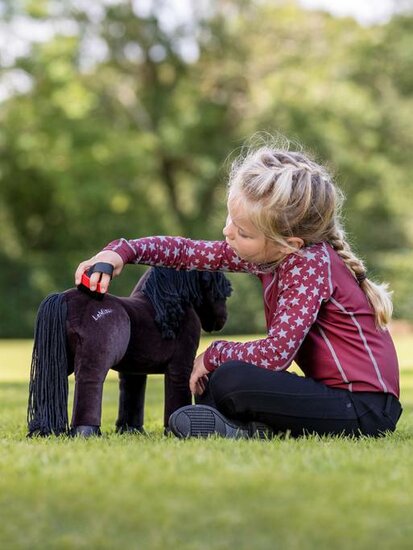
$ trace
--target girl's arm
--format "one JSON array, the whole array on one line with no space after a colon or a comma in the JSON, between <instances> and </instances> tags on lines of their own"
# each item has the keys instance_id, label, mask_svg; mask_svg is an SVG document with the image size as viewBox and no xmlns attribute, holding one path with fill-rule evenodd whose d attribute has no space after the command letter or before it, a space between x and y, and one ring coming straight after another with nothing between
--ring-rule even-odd
<instances>
[{"instance_id":1,"label":"girl's arm","mask_svg":"<svg viewBox=\"0 0 413 550\"><path fill-rule=\"evenodd\" d=\"M325 245L317 245L301 255L292 255L279 266L279 290L276 308L272 318L267 338L241 343L221 341L214 341L206 351L204 357L205 368L209 371L213 371L223 363L230 360L241 360L271 370L283 370L288 368L318 314L322 302L326 300L331 296L332 290L329 265L329 257Z\"/></svg>"},{"instance_id":2,"label":"girl's arm","mask_svg":"<svg viewBox=\"0 0 413 550\"><path fill-rule=\"evenodd\" d=\"M238 257L225 241L211 241L193 240L180 237L155 236L129 240L122 238L107 245L103 250L116 252L122 259L124 263L136 263L154 266L161 266L187 270L244 272L259 273L259 267Z\"/></svg>"}]
</instances>

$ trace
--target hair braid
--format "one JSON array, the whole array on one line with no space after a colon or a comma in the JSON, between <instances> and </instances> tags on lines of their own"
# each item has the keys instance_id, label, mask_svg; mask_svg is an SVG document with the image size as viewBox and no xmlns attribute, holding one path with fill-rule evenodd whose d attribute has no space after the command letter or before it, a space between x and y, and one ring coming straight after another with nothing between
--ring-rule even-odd
<instances>
[{"instance_id":1,"label":"hair braid","mask_svg":"<svg viewBox=\"0 0 413 550\"><path fill-rule=\"evenodd\" d=\"M332 246L343 260L350 271L356 279L362 278L366 274L366 269L362 260L355 255L346 239L344 230L339 225L337 221L328 240Z\"/></svg>"},{"instance_id":2,"label":"hair braid","mask_svg":"<svg viewBox=\"0 0 413 550\"><path fill-rule=\"evenodd\" d=\"M375 313L376 325L380 328L384 329L391 319L393 308L391 296L392 293L388 291L388 284L378 284L367 278L366 269L362 260L355 255L346 239L344 230L337 223L329 239L330 243L344 262L347 267L354 276L365 293Z\"/></svg>"}]
</instances>

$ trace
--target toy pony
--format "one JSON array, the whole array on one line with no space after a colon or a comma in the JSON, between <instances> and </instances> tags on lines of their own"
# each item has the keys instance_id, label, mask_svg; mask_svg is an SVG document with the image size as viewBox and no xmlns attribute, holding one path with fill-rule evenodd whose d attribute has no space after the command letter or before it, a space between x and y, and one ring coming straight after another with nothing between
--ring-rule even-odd
<instances>
[{"instance_id":1,"label":"toy pony","mask_svg":"<svg viewBox=\"0 0 413 550\"><path fill-rule=\"evenodd\" d=\"M231 294L231 284L223 274L197 271L181 271L157 267L148 269L128 298L105 294L99 301L75 288L48 296L40 305L37 317L29 387L28 420L28 436L66 433L83 436L100 435L103 383L110 368L118 371L120 392L118 418L116 424L117 431L143 431L145 386L148 374L164 374L165 401L164 412L164 424L166 429L170 414L182 406L191 404L189 380L202 329L209 332L222 329L227 319L226 300ZM68 375L74 372L75 384L71 428L69 429L67 408L68 396Z\"/></svg>"}]
</instances>

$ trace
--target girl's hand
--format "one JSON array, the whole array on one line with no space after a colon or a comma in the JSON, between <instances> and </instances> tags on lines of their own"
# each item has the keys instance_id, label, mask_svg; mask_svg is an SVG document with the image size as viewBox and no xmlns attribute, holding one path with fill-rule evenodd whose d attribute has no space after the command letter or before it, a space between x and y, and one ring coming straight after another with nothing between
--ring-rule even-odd
<instances>
[{"instance_id":1,"label":"girl's hand","mask_svg":"<svg viewBox=\"0 0 413 550\"><path fill-rule=\"evenodd\" d=\"M78 267L75 273L75 283L76 285L80 284L83 273L98 262L105 262L111 264L114 268L113 277L118 276L121 272L124 266L123 260L118 253L109 250L100 252L88 260L81 262ZM98 281L100 283L102 293L105 293L108 289L111 278L108 274L102 273L97 271L90 276L90 288L92 291L96 289Z\"/></svg>"},{"instance_id":2,"label":"girl's hand","mask_svg":"<svg viewBox=\"0 0 413 550\"><path fill-rule=\"evenodd\" d=\"M192 395L201 395L204 393L208 379L207 375L209 374L209 371L205 368L203 360L204 356L204 352L196 357L191 375L189 384Z\"/></svg>"}]
</instances>

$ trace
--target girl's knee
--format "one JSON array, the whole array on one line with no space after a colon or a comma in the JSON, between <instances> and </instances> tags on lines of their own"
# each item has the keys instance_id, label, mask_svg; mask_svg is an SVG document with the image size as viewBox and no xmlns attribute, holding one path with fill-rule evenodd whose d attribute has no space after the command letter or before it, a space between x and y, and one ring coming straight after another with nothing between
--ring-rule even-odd
<instances>
[{"instance_id":1,"label":"girl's knee","mask_svg":"<svg viewBox=\"0 0 413 550\"><path fill-rule=\"evenodd\" d=\"M223 397L238 390L243 383L244 378L242 375L246 367L252 367L248 364L241 361L229 361L222 364L218 369L214 371L209 380L210 390L215 401L217 402L221 401Z\"/></svg>"}]
</instances>

